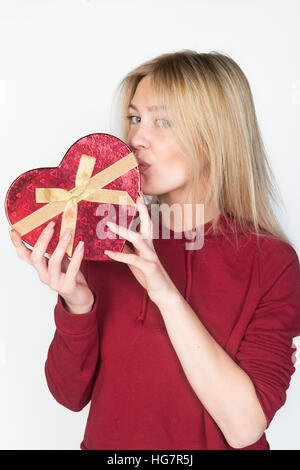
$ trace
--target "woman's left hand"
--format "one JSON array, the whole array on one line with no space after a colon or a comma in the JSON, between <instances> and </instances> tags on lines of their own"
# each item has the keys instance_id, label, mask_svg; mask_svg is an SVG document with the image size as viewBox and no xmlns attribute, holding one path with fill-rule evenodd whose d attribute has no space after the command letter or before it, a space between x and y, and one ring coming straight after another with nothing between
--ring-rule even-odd
<instances>
[{"instance_id":1,"label":"woman's left hand","mask_svg":"<svg viewBox=\"0 0 300 470\"><path fill-rule=\"evenodd\" d=\"M122 252L116 252L105 249L105 253L113 259L128 264L130 269L140 284L146 289L151 300L157 304L163 302L170 293L177 290L175 286L159 260L153 245L153 224L151 220L145 203L143 197L138 197L136 202L140 217L140 232L134 232L124 227L107 221L108 228L133 244L135 250L131 250L126 243Z\"/></svg>"}]
</instances>

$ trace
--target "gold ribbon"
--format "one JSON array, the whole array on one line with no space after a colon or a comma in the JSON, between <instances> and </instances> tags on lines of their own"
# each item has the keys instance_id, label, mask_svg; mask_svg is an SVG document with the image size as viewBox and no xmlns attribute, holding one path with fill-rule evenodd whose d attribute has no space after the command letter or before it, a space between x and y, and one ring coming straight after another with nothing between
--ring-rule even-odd
<instances>
[{"instance_id":1,"label":"gold ribbon","mask_svg":"<svg viewBox=\"0 0 300 470\"><path fill-rule=\"evenodd\" d=\"M71 229L71 238L66 251L69 256L71 257L77 220L77 204L82 200L90 202L94 202L116 204L120 204L119 198L122 197L121 204L132 205L136 205L129 194L125 191L102 189L102 188L138 165L133 153L130 153L102 171L91 177L97 158L87 155L82 154L78 167L76 175L75 187L68 191L61 188L36 188L36 203L49 203L22 219L12 226L21 236L31 231L55 216L63 212L61 224L60 239L67 228Z\"/></svg>"}]
</instances>

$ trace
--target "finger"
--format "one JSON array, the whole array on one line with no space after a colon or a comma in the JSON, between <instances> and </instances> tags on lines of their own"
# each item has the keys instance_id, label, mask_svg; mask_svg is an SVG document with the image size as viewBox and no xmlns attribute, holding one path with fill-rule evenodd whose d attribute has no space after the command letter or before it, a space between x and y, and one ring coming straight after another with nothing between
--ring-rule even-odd
<instances>
[{"instance_id":1,"label":"finger","mask_svg":"<svg viewBox=\"0 0 300 470\"><path fill-rule=\"evenodd\" d=\"M59 241L49 261L48 266L49 284L54 288L58 285L61 272L61 268L62 260L64 256L70 240L71 238L71 233L70 229L67 229L62 236Z\"/></svg>"},{"instance_id":2,"label":"finger","mask_svg":"<svg viewBox=\"0 0 300 470\"><path fill-rule=\"evenodd\" d=\"M140 232L144 238L151 239L153 239L153 225L151 220L149 214L146 204L144 200L141 196L139 196L136 201L137 207L140 217Z\"/></svg>"},{"instance_id":3,"label":"finger","mask_svg":"<svg viewBox=\"0 0 300 470\"><path fill-rule=\"evenodd\" d=\"M80 268L84 253L84 242L80 241L77 245L72 256L71 260L67 269L65 278L66 286L70 285L75 282L76 277Z\"/></svg>"},{"instance_id":4,"label":"finger","mask_svg":"<svg viewBox=\"0 0 300 470\"><path fill-rule=\"evenodd\" d=\"M145 264L145 260L143 260L140 256L133 254L128 254L109 250L105 250L104 253L106 254L117 261L135 266L142 270L142 272Z\"/></svg>"},{"instance_id":5,"label":"finger","mask_svg":"<svg viewBox=\"0 0 300 470\"><path fill-rule=\"evenodd\" d=\"M48 262L45 256L45 253L50 240L53 235L53 230L55 225L55 221L51 221L45 228L40 235L32 250L30 258L31 263L37 271L40 279L45 283L48 278L48 273L47 264Z\"/></svg>"},{"instance_id":6,"label":"finger","mask_svg":"<svg viewBox=\"0 0 300 470\"><path fill-rule=\"evenodd\" d=\"M24 260L30 264L30 260L31 250L26 247L22 240L20 235L19 234L16 230L12 229L10 233L10 235L12 242L16 249L18 257L19 257Z\"/></svg>"},{"instance_id":7,"label":"finger","mask_svg":"<svg viewBox=\"0 0 300 470\"><path fill-rule=\"evenodd\" d=\"M118 233L120 235L124 238L132 243L142 255L150 255L152 251L150 247L147 244L140 233L137 233L130 230L122 226L116 224L112 222L107 222L108 227L114 232Z\"/></svg>"}]
</instances>

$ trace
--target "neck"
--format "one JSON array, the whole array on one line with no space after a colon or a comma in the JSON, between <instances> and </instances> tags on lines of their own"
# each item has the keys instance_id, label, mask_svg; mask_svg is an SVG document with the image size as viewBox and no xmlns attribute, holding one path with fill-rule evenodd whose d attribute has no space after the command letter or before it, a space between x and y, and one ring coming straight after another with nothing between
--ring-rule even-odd
<instances>
[{"instance_id":1,"label":"neck","mask_svg":"<svg viewBox=\"0 0 300 470\"><path fill-rule=\"evenodd\" d=\"M179 232L191 230L195 230L199 226L203 225L217 217L221 213L218 207L212 203L208 204L204 204L202 198L193 209L191 200L185 201L181 198L176 198L174 194L167 194L158 196L162 218L164 225L175 232Z\"/></svg>"}]
</instances>

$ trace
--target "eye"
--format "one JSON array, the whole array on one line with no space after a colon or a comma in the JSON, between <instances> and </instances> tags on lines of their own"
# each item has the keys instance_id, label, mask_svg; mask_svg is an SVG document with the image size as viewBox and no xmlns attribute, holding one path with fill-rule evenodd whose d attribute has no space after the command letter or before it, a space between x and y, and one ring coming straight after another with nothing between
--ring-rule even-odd
<instances>
[{"instance_id":1,"label":"eye","mask_svg":"<svg viewBox=\"0 0 300 470\"><path fill-rule=\"evenodd\" d=\"M163 124L159 124L159 127L170 127L170 122L166 119L160 118L162 119L156 119L157 122L161 122ZM141 119L139 116L133 115L127 115L126 117L129 121L131 124L135 124L139 123L137 121L133 121L134 118Z\"/></svg>"},{"instance_id":2,"label":"eye","mask_svg":"<svg viewBox=\"0 0 300 470\"><path fill-rule=\"evenodd\" d=\"M135 122L134 122L130 119L135 118L141 119L137 116L131 115L129 115L125 117L129 120L130 123L135 124L137 123Z\"/></svg>"},{"instance_id":3,"label":"eye","mask_svg":"<svg viewBox=\"0 0 300 470\"><path fill-rule=\"evenodd\" d=\"M163 124L159 127L168 127L170 126L170 122L168 120L164 119L157 119L157 121L161 121Z\"/></svg>"}]
</instances>

